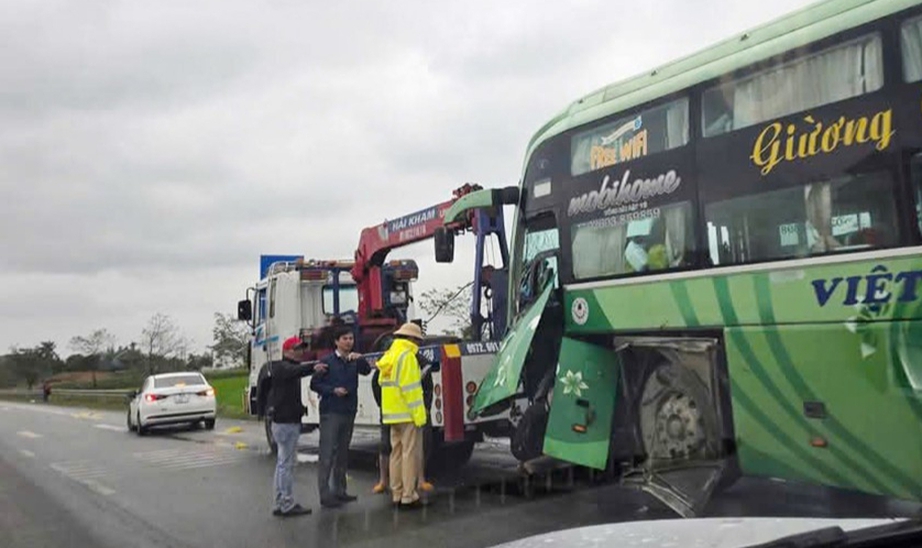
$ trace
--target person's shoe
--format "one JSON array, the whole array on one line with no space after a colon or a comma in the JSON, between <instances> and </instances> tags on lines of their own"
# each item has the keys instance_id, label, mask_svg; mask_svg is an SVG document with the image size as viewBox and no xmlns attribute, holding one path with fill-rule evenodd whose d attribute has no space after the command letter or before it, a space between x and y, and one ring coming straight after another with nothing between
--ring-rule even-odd
<instances>
[{"instance_id":1,"label":"person's shoe","mask_svg":"<svg viewBox=\"0 0 922 548\"><path fill-rule=\"evenodd\" d=\"M375 494L381 494L385 492L386 488L385 484L383 483L378 483L373 487L372 492Z\"/></svg>"},{"instance_id":2,"label":"person's shoe","mask_svg":"<svg viewBox=\"0 0 922 548\"><path fill-rule=\"evenodd\" d=\"M430 506L432 504L430 501L426 501L422 499L417 499L416 501L409 503L401 503L399 507L400 509L413 510L417 510L426 507Z\"/></svg>"},{"instance_id":3,"label":"person's shoe","mask_svg":"<svg viewBox=\"0 0 922 548\"><path fill-rule=\"evenodd\" d=\"M279 516L284 518L287 517L291 517L309 515L312 513L312 509L302 507L300 504L295 504L292 508L287 511L279 511Z\"/></svg>"},{"instance_id":4,"label":"person's shoe","mask_svg":"<svg viewBox=\"0 0 922 548\"><path fill-rule=\"evenodd\" d=\"M321 500L321 505L325 508L337 508L342 506L343 504L341 501L335 498L325 499Z\"/></svg>"},{"instance_id":5,"label":"person's shoe","mask_svg":"<svg viewBox=\"0 0 922 548\"><path fill-rule=\"evenodd\" d=\"M337 499L341 502L345 503L352 502L357 500L356 496L345 494L341 494L343 495L337 495Z\"/></svg>"},{"instance_id":6,"label":"person's shoe","mask_svg":"<svg viewBox=\"0 0 922 548\"><path fill-rule=\"evenodd\" d=\"M432 492L435 488L433 484L427 481L424 481L419 484L419 488L421 491L428 492Z\"/></svg>"},{"instance_id":7,"label":"person's shoe","mask_svg":"<svg viewBox=\"0 0 922 548\"><path fill-rule=\"evenodd\" d=\"M280 508L274 508L272 511L272 515L275 516L279 516L283 513L282 512Z\"/></svg>"}]
</instances>

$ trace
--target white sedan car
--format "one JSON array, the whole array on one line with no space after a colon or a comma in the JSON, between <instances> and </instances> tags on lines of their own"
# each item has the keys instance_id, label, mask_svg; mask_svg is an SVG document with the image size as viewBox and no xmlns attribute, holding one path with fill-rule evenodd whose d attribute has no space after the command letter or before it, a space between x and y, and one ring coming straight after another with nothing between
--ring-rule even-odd
<instances>
[{"instance_id":1,"label":"white sedan car","mask_svg":"<svg viewBox=\"0 0 922 548\"><path fill-rule=\"evenodd\" d=\"M203 421L206 428L213 429L215 424L216 410L215 390L200 373L194 372L155 374L146 378L140 390L131 392L127 419L128 430L144 435L150 427L183 424L198 424Z\"/></svg>"}]
</instances>

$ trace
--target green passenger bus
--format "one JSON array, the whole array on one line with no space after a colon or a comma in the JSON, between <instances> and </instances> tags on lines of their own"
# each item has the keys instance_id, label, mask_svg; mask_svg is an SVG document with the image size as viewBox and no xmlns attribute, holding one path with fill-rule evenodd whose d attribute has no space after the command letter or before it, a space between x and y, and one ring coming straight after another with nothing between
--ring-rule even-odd
<instances>
[{"instance_id":1,"label":"green passenger bus","mask_svg":"<svg viewBox=\"0 0 922 548\"><path fill-rule=\"evenodd\" d=\"M744 475L780 478L912 500L922 500L922 2L915 0L829 0L818 3L669 64L586 95L543 126L529 143L520 186L474 193L457 202L445 219L449 222L475 207L516 205L510 296L510 325L492 371L477 391L474 412L489 414L527 400L528 406L513 437L513 451L523 460L543 454L590 467L615 471L689 516L699 511L713 491Z\"/></svg>"}]
</instances>

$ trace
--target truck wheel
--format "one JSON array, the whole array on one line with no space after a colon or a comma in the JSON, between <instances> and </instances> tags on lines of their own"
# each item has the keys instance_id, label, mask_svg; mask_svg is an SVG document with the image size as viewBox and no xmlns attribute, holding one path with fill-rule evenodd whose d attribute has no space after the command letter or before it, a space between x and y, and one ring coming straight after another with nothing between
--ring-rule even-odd
<instances>
[{"instance_id":1,"label":"truck wheel","mask_svg":"<svg viewBox=\"0 0 922 548\"><path fill-rule=\"evenodd\" d=\"M439 475L444 472L454 471L466 465L471 458L476 442L467 440L461 442L445 443L443 431L431 431L429 443L426 453L426 477Z\"/></svg>"},{"instance_id":2,"label":"truck wheel","mask_svg":"<svg viewBox=\"0 0 922 548\"><path fill-rule=\"evenodd\" d=\"M264 420L264 425L266 437L267 442L269 446L270 452L273 455L277 455L278 449L277 443L275 441L272 432L271 425L271 421L267 416Z\"/></svg>"},{"instance_id":3,"label":"truck wheel","mask_svg":"<svg viewBox=\"0 0 922 548\"><path fill-rule=\"evenodd\" d=\"M444 444L439 450L445 455L445 459L451 464L448 465L455 467L462 467L470 461L476 443L472 441L466 441L449 444Z\"/></svg>"}]
</instances>

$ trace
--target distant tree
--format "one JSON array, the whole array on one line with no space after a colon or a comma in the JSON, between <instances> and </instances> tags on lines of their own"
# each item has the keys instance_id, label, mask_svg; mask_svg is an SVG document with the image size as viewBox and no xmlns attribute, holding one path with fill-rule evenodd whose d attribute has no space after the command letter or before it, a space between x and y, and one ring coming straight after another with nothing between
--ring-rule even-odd
<instances>
[{"instance_id":1,"label":"distant tree","mask_svg":"<svg viewBox=\"0 0 922 548\"><path fill-rule=\"evenodd\" d=\"M471 285L468 284L452 288L433 288L424 292L417 299L417 303L426 315L425 321L429 322L437 317L444 317L449 323L448 327L443 330L443 334L468 338L471 334L470 310L472 299Z\"/></svg>"},{"instance_id":2,"label":"distant tree","mask_svg":"<svg viewBox=\"0 0 922 548\"><path fill-rule=\"evenodd\" d=\"M176 364L169 363L173 359L179 359L179 369L184 364L191 342L182 335L170 316L160 313L155 313L150 319L142 332L140 344L141 350L145 355L149 374L155 374L160 367L171 369L176 368Z\"/></svg>"},{"instance_id":3,"label":"distant tree","mask_svg":"<svg viewBox=\"0 0 922 548\"><path fill-rule=\"evenodd\" d=\"M193 371L201 371L213 367L213 358L211 354L205 353L198 355L194 354L190 354L186 363L186 369Z\"/></svg>"},{"instance_id":4,"label":"distant tree","mask_svg":"<svg viewBox=\"0 0 922 548\"><path fill-rule=\"evenodd\" d=\"M15 387L17 379L10 360L8 356L0 356L0 387L5 388Z\"/></svg>"},{"instance_id":5,"label":"distant tree","mask_svg":"<svg viewBox=\"0 0 922 548\"><path fill-rule=\"evenodd\" d=\"M132 342L127 346L119 346L112 354L105 357L112 362L113 369L118 366L124 369L133 370L139 370L144 368L146 360L144 355L139 349L136 343Z\"/></svg>"},{"instance_id":6,"label":"distant tree","mask_svg":"<svg viewBox=\"0 0 922 548\"><path fill-rule=\"evenodd\" d=\"M213 353L213 359L218 364L229 363L233 366L243 366L246 362L247 351L249 344L250 332L246 323L238 321L234 315L217 312L214 314L215 322L213 329L213 343L210 347Z\"/></svg>"},{"instance_id":7,"label":"distant tree","mask_svg":"<svg viewBox=\"0 0 922 548\"><path fill-rule=\"evenodd\" d=\"M91 370L91 366L87 366L86 361L89 359L84 355L77 353L69 355L65 362L64 370L71 372L74 372ZM95 358L88 358L92 361Z\"/></svg>"},{"instance_id":8,"label":"distant tree","mask_svg":"<svg viewBox=\"0 0 922 548\"><path fill-rule=\"evenodd\" d=\"M39 359L45 362L51 371L52 374L58 373L64 369L64 362L60 357L56 350L56 343L52 341L44 341L39 343L34 349Z\"/></svg>"},{"instance_id":9,"label":"distant tree","mask_svg":"<svg viewBox=\"0 0 922 548\"><path fill-rule=\"evenodd\" d=\"M93 387L97 388L97 372L100 368L105 354L113 352L116 338L105 329L97 329L85 336L75 336L70 339L70 348L83 355L84 358L82 364L85 369L92 372L92 379Z\"/></svg>"},{"instance_id":10,"label":"distant tree","mask_svg":"<svg viewBox=\"0 0 922 548\"><path fill-rule=\"evenodd\" d=\"M47 353L47 349L40 345L33 348L24 349L12 348L10 353L6 358L6 362L11 369L15 377L25 382L30 391L41 377L46 376L51 372L52 362Z\"/></svg>"}]
</instances>

